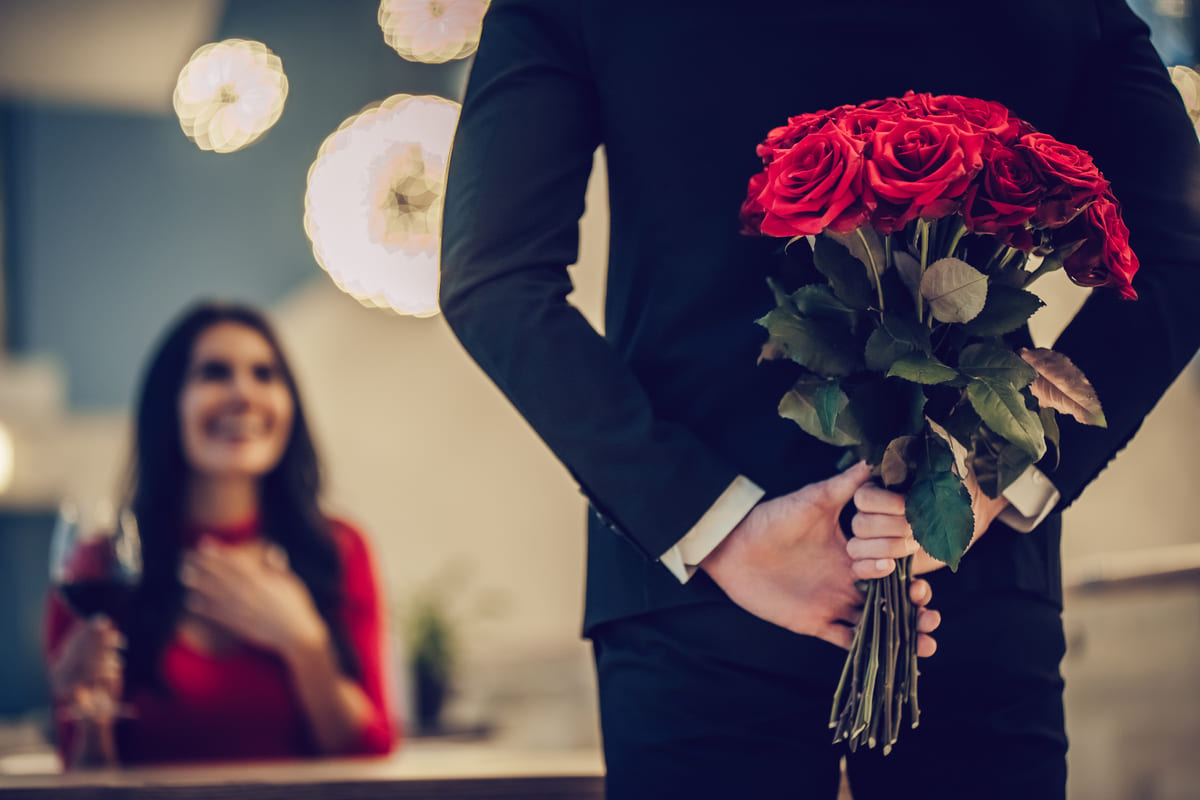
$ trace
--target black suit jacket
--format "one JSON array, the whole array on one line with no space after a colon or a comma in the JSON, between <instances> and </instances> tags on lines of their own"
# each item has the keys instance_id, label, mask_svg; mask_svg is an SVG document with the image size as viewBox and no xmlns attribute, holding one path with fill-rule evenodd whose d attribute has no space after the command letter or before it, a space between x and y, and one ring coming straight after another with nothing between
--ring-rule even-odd
<instances>
[{"instance_id":1,"label":"black suit jacket","mask_svg":"<svg viewBox=\"0 0 1200 800\"><path fill-rule=\"evenodd\" d=\"M495 0L487 16L451 158L444 222L442 310L463 344L576 477L591 503L586 625L669 605L722 600L720 590L702 574L681 586L656 559L686 533L738 473L748 476L773 497L832 474L838 453L777 416L776 404L793 377L786 369L754 363L765 333L752 322L774 304L763 278L774 269L772 241L739 236L737 216L748 178L760 169L754 146L791 115L915 91L969 95L999 101L1040 129L1090 151L1120 200L1142 268L1134 283L1140 302L1095 291L1057 343L1093 380L1108 415L1106 431L1062 422L1062 463L1051 475L1067 506L1118 451L1197 348L1200 287L1200 225L1195 208L1198 140L1144 26L1121 0L992 0L899 3L880 0L713 2L682 0ZM1014 586L1055 596L1059 588L1057 520L1028 536L998 526L945 582L955 586ZM593 150L603 143L607 156L611 230L604 338L565 301Z\"/></svg>"}]
</instances>

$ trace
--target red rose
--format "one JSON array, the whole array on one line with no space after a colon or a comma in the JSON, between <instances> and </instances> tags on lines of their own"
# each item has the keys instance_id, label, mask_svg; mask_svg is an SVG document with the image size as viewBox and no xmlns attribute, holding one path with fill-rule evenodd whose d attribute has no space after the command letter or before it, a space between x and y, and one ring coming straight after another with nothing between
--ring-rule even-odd
<instances>
[{"instance_id":1,"label":"red rose","mask_svg":"<svg viewBox=\"0 0 1200 800\"><path fill-rule=\"evenodd\" d=\"M745 235L754 235L759 233L761 224L765 211L758 199L767 182L767 174L765 170L756 174L750 179L747 190L747 196L741 207L739 218L742 223L741 233Z\"/></svg>"},{"instance_id":2,"label":"red rose","mask_svg":"<svg viewBox=\"0 0 1200 800\"><path fill-rule=\"evenodd\" d=\"M1035 132L1021 136L1015 148L1025 154L1046 185L1047 191L1032 220L1036 227L1060 227L1071 221L1079 212L1101 196L1109 186L1088 153L1075 146L1061 142L1047 134Z\"/></svg>"},{"instance_id":3,"label":"red rose","mask_svg":"<svg viewBox=\"0 0 1200 800\"><path fill-rule=\"evenodd\" d=\"M1122 296L1128 299L1137 299L1137 294L1131 282L1139 267L1139 262L1129 245L1129 232L1120 214L1119 207L1111 195L1107 193L1092 204L1070 224L1056 232L1055 240L1067 244L1083 239L1083 243L1064 260L1064 269L1072 281L1081 286L1098 287L1104 286L1117 289Z\"/></svg>"},{"instance_id":4,"label":"red rose","mask_svg":"<svg viewBox=\"0 0 1200 800\"><path fill-rule=\"evenodd\" d=\"M844 106L831 112L831 117L837 125L856 138L869 141L881 123L895 123L902 119L915 117L913 111L894 97L883 101L873 101L857 106Z\"/></svg>"},{"instance_id":5,"label":"red rose","mask_svg":"<svg viewBox=\"0 0 1200 800\"><path fill-rule=\"evenodd\" d=\"M1002 104L977 98L954 95L944 95L914 94L910 92L905 99L923 110L928 117L936 119L953 118L963 127L969 130L994 135L1003 145L1013 144L1022 133L1022 121L1016 117Z\"/></svg>"},{"instance_id":6,"label":"red rose","mask_svg":"<svg viewBox=\"0 0 1200 800\"><path fill-rule=\"evenodd\" d=\"M915 218L935 219L947 215L956 209L971 180L982 166L982 152L985 136L940 121L905 118L896 122L878 126L872 138L872 149L865 171L869 206L874 204L871 214L871 225L883 234L898 230Z\"/></svg>"},{"instance_id":7,"label":"red rose","mask_svg":"<svg viewBox=\"0 0 1200 800\"><path fill-rule=\"evenodd\" d=\"M982 171L965 193L962 209L967 228L973 232L994 234L1007 245L1028 252L1034 247L1033 237L1025 226L1037 209L1046 187L1023 153L1006 146L996 144L984 150Z\"/></svg>"},{"instance_id":8,"label":"red rose","mask_svg":"<svg viewBox=\"0 0 1200 800\"><path fill-rule=\"evenodd\" d=\"M757 199L765 212L759 228L763 234L780 237L816 234L827 228L840 232L851 232L865 221L866 211L862 204L863 142L854 139L836 125L828 124L810 133L772 161L766 171L766 181Z\"/></svg>"},{"instance_id":9,"label":"red rose","mask_svg":"<svg viewBox=\"0 0 1200 800\"><path fill-rule=\"evenodd\" d=\"M808 134L817 130L828 120L829 116L828 112L814 112L789 118L788 124L771 130L764 141L756 147L756 153L763 161L764 165L768 165L776 158L779 153L788 149Z\"/></svg>"}]
</instances>

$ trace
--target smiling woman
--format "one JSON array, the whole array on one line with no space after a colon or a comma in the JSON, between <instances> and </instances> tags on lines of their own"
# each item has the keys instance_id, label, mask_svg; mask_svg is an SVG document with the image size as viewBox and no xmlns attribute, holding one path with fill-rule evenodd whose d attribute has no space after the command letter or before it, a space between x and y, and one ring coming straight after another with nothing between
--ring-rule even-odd
<instances>
[{"instance_id":1,"label":"smiling woman","mask_svg":"<svg viewBox=\"0 0 1200 800\"><path fill-rule=\"evenodd\" d=\"M203 332L196 341L180 398L181 433L184 452L194 474L191 482L194 490L205 484L239 485L247 489L255 488L245 479L265 474L279 462L287 445L294 417L294 407L289 386L273 345L256 329L234 321L215 323Z\"/></svg>"},{"instance_id":2,"label":"smiling woman","mask_svg":"<svg viewBox=\"0 0 1200 800\"><path fill-rule=\"evenodd\" d=\"M365 538L346 522L326 518L318 508L319 467L294 378L271 326L259 312L243 306L205 303L188 310L169 331L149 362L138 405L127 501L140 522L145 576L126 614L120 619L77 620L57 597L51 597L48 639L51 684L60 707L71 707L75 718L59 724L59 749L66 764L169 762L388 752L396 740L384 692L381 597ZM96 687L120 694L131 712L122 718L87 711L86 695ZM122 664L122 640L129 644Z\"/></svg>"}]
</instances>

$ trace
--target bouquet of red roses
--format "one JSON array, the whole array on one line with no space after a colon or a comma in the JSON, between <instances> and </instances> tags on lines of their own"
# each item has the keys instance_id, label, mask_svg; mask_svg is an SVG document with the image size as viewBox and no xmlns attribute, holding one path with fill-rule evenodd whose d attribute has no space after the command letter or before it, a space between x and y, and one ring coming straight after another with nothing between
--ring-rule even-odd
<instances>
[{"instance_id":1,"label":"bouquet of red roses","mask_svg":"<svg viewBox=\"0 0 1200 800\"><path fill-rule=\"evenodd\" d=\"M779 405L780 413L823 442L847 448L845 463L865 458L884 487L906 494L906 516L921 547L954 570L973 537L974 517L965 479L969 473L988 496L995 497L1058 444L1057 412L1086 424L1105 425L1099 400L1085 376L1065 356L1044 348L1013 348L1004 337L1022 328L1043 302L1027 288L1036 278L1061 267L1077 285L1113 288L1126 298L1137 298L1130 281L1139 267L1110 187L1086 152L1038 131L998 103L969 97L910 94L793 117L757 147L765 167L750 180L742 215L745 232L785 239L784 253L811 247L798 288L771 281L777 306L757 322L770 332L761 358L787 358L800 366L800 375ZM885 578L871 581L830 717L836 741L892 748L906 704L913 727L918 723L915 609L908 601L911 557Z\"/></svg>"}]
</instances>

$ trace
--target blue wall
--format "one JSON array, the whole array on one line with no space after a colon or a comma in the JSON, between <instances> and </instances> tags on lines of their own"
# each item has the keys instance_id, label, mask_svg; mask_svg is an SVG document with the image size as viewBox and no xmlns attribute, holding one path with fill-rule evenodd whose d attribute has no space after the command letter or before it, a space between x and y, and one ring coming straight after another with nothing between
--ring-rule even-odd
<instances>
[{"instance_id":1,"label":"blue wall","mask_svg":"<svg viewBox=\"0 0 1200 800\"><path fill-rule=\"evenodd\" d=\"M222 155L201 151L184 136L173 114L153 116L11 102L0 106L0 150L4 180L8 343L15 354L50 354L61 359L68 372L73 409L117 408L129 402L144 355L167 321L193 298L213 295L269 305L320 273L303 230L303 198L307 171L322 141L348 116L395 93L436 94L460 101L470 61L423 66L404 61L385 44L376 21L378 0L231 0L213 40L238 37L262 41L280 57L290 85L283 116L263 138L243 151Z\"/></svg>"}]
</instances>

